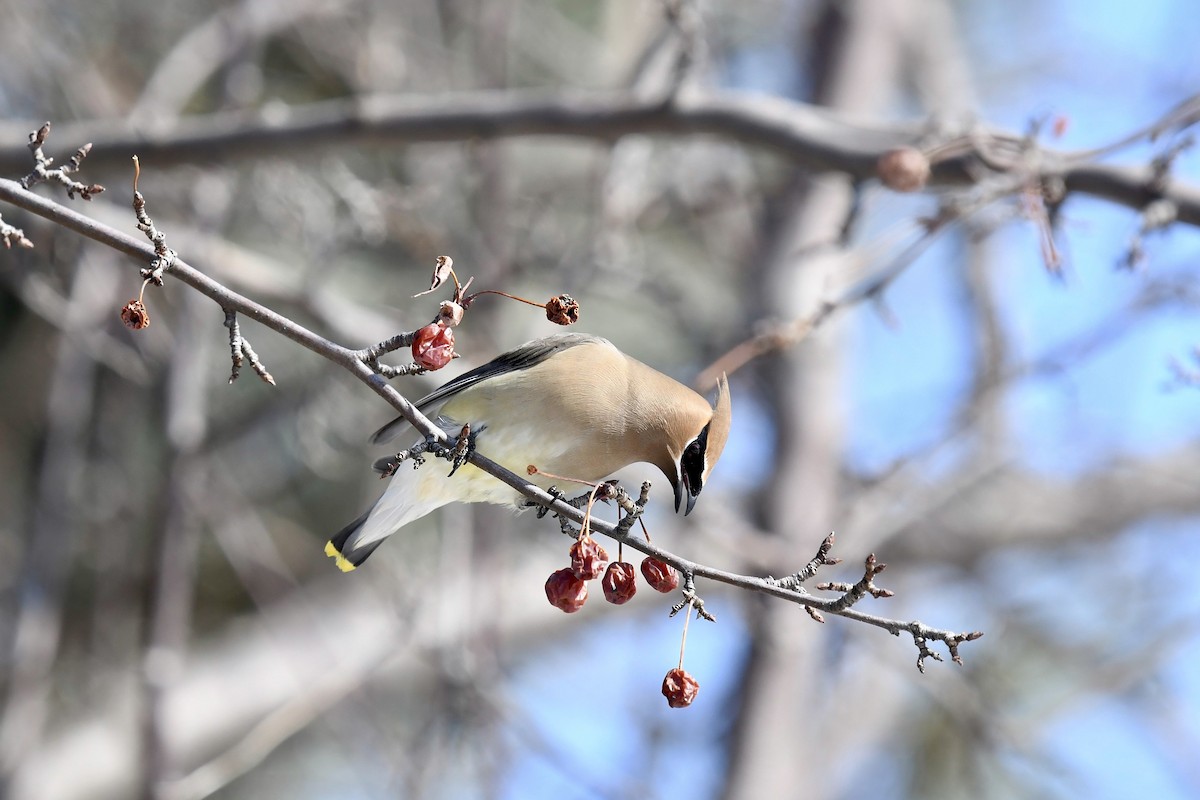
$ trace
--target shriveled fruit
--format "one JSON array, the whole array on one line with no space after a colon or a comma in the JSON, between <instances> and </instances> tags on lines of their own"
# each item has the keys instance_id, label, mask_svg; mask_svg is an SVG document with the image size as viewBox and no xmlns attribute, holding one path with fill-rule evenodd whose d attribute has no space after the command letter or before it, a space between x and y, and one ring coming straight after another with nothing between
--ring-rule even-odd
<instances>
[{"instance_id":1,"label":"shriveled fruit","mask_svg":"<svg viewBox=\"0 0 1200 800\"><path fill-rule=\"evenodd\" d=\"M649 585L656 590L663 593L668 593L677 589L679 585L679 573L669 565L658 559L648 556L641 563L640 568L643 576Z\"/></svg>"},{"instance_id":2,"label":"shriveled fruit","mask_svg":"<svg viewBox=\"0 0 1200 800\"><path fill-rule=\"evenodd\" d=\"M453 331L440 323L432 323L417 331L412 344L412 355L415 363L427 370L436 370L442 368L453 359L454 337Z\"/></svg>"},{"instance_id":3,"label":"shriveled fruit","mask_svg":"<svg viewBox=\"0 0 1200 800\"><path fill-rule=\"evenodd\" d=\"M636 593L636 575L634 565L628 562L614 562L609 564L601 583L604 595L607 601L613 604L620 605L629 601Z\"/></svg>"},{"instance_id":4,"label":"shriveled fruit","mask_svg":"<svg viewBox=\"0 0 1200 800\"><path fill-rule=\"evenodd\" d=\"M142 300L138 299L132 299L121 309L120 316L123 323L129 328L135 330L139 330L147 327L150 323L150 317L146 308Z\"/></svg>"},{"instance_id":5,"label":"shriveled fruit","mask_svg":"<svg viewBox=\"0 0 1200 800\"><path fill-rule=\"evenodd\" d=\"M682 668L674 668L669 671L664 678L661 691L668 701L670 708L678 708L690 706L698 694L699 682Z\"/></svg>"},{"instance_id":6,"label":"shriveled fruit","mask_svg":"<svg viewBox=\"0 0 1200 800\"><path fill-rule=\"evenodd\" d=\"M571 325L578 321L580 316L580 304L567 294L563 294L552 298L545 305L547 319L559 325Z\"/></svg>"},{"instance_id":7,"label":"shriveled fruit","mask_svg":"<svg viewBox=\"0 0 1200 800\"><path fill-rule=\"evenodd\" d=\"M589 537L577 541L570 547L571 568L576 577L582 580L592 580L600 577L608 564L608 554L595 540Z\"/></svg>"},{"instance_id":8,"label":"shriveled fruit","mask_svg":"<svg viewBox=\"0 0 1200 800\"><path fill-rule=\"evenodd\" d=\"M586 601L588 594L586 582L577 578L571 568L565 568L552 573L545 585L545 590L548 601L553 605L566 613L573 613L581 609Z\"/></svg>"}]
</instances>

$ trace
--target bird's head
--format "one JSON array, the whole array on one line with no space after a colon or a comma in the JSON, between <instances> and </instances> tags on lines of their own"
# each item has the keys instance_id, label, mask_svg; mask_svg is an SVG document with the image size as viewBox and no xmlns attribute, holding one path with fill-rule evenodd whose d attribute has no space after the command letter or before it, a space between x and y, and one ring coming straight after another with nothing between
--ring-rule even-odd
<instances>
[{"instance_id":1,"label":"bird's head","mask_svg":"<svg viewBox=\"0 0 1200 800\"><path fill-rule=\"evenodd\" d=\"M683 504L685 515L690 513L712 470L724 449L731 427L731 403L727 377L722 373L717 386L717 396L710 415L698 433L693 433L691 438L683 448L675 465L676 473L672 480L676 513Z\"/></svg>"}]
</instances>

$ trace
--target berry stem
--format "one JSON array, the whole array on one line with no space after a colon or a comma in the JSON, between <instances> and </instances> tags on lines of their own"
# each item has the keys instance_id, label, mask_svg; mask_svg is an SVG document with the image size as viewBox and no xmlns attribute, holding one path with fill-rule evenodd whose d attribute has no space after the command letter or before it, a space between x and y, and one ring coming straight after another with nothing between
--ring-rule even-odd
<instances>
[{"instance_id":1,"label":"berry stem","mask_svg":"<svg viewBox=\"0 0 1200 800\"><path fill-rule=\"evenodd\" d=\"M533 301L498 290L481 290L470 295L466 300L469 303L479 296L486 294L495 294L540 308L545 308L545 304Z\"/></svg>"},{"instance_id":2,"label":"berry stem","mask_svg":"<svg viewBox=\"0 0 1200 800\"><path fill-rule=\"evenodd\" d=\"M596 494L601 484L597 483L591 490L586 508L583 522L581 526L579 539L582 540L587 538L589 534L590 524L590 520L595 501Z\"/></svg>"},{"instance_id":3,"label":"berry stem","mask_svg":"<svg viewBox=\"0 0 1200 800\"><path fill-rule=\"evenodd\" d=\"M684 625L681 640L680 652L678 668L682 670L688 630L691 614L691 608L689 607L684 617Z\"/></svg>"},{"instance_id":4,"label":"berry stem","mask_svg":"<svg viewBox=\"0 0 1200 800\"><path fill-rule=\"evenodd\" d=\"M527 466L526 471L528 475L540 474L552 479L558 480L562 480L587 486L598 488L599 484L594 482L566 476L559 475L542 470L532 464Z\"/></svg>"}]
</instances>

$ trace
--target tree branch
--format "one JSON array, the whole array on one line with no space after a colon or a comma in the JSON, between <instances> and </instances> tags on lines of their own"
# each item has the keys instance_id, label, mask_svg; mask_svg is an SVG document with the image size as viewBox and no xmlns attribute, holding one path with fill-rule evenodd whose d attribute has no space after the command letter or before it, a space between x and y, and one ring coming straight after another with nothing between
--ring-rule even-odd
<instances>
[{"instance_id":1,"label":"tree branch","mask_svg":"<svg viewBox=\"0 0 1200 800\"><path fill-rule=\"evenodd\" d=\"M1084 193L1137 209L1160 197L1177 207L1179 222L1200 226L1200 186L1168 181L1152 166L1120 166L1092 163L1092 157L1113 151L1111 146L1078 153L1045 149L1025 135L981 127L935 138L926 124L865 122L843 114L784 99L737 92L705 92L664 101L638 98L628 93L529 92L497 91L438 96L374 95L295 106L269 105L256 111L192 116L160 127L144 126L134 129L125 120L67 123L56 128L66 141L92 141L89 168L124 166L132 152L164 165L278 154L279 148L395 144L543 135L577 137L610 141L631 134L716 135L775 151L809 171L839 171L859 180L875 177L879 157L896 146L936 149L929 187L963 186L978 183L981 164L994 171L1026 170L1036 181L1058 180L1067 193ZM1125 145L1193 122L1192 116L1174 112L1114 144ZM11 174L27 169L28 153L24 146L0 145L0 172ZM25 138L31 123L10 123L0 129L0 142Z\"/></svg>"},{"instance_id":2,"label":"tree branch","mask_svg":"<svg viewBox=\"0 0 1200 800\"><path fill-rule=\"evenodd\" d=\"M363 353L337 344L218 283L177 257L166 275L173 276L216 302L225 314L237 311L346 369L400 412L417 431L440 442L447 436L380 375L363 361ZM628 526L620 527L604 520L590 520L591 529L671 565L688 577L699 577L774 596L820 612L828 612L889 631L895 635L908 631L921 651L919 666L928 654L924 641L931 639L945 642L957 662L957 644L982 634L960 634L931 628L917 621L903 622L865 613L853 608L842 598L818 598L798 587L790 588L770 578L741 575L701 565L661 549L628 533ZM145 264L160 258L153 245L116 230L60 204L27 191L14 181L0 178L0 199L43 217L126 254ZM475 451L468 462L511 487L535 503L582 526L585 513Z\"/></svg>"}]
</instances>

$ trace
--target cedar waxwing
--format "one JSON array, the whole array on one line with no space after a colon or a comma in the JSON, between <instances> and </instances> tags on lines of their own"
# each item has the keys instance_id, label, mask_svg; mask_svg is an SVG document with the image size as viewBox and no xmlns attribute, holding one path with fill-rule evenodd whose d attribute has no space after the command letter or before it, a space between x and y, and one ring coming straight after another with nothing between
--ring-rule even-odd
<instances>
[{"instance_id":1,"label":"cedar waxwing","mask_svg":"<svg viewBox=\"0 0 1200 800\"><path fill-rule=\"evenodd\" d=\"M480 453L522 475L531 464L548 473L595 482L630 464L644 461L659 467L673 486L677 513L682 503L689 514L724 446L730 429L731 407L727 379L720 377L715 407L691 389L628 356L603 338L578 334L560 334L530 342L456 378L415 403L427 415L437 410L436 424L454 438L468 423ZM403 526L450 502L484 502L517 506L526 505L526 499L510 487L468 463L448 477L445 470L432 463L415 470L402 463L384 494L366 513L337 533L324 550L344 572L356 568L387 538ZM376 443L390 441L408 426L402 416L382 427L371 439ZM545 489L554 481L537 473L529 480ZM390 458L375 464L382 471Z\"/></svg>"}]
</instances>

